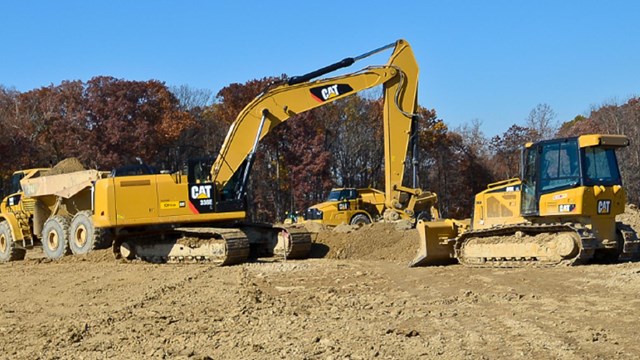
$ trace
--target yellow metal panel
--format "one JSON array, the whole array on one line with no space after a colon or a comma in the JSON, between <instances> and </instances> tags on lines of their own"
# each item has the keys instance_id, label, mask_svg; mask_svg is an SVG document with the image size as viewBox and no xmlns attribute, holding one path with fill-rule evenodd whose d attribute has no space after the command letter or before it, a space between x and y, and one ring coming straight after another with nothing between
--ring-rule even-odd
<instances>
[{"instance_id":1,"label":"yellow metal panel","mask_svg":"<svg viewBox=\"0 0 640 360\"><path fill-rule=\"evenodd\" d=\"M158 199L155 175L142 175L140 176L126 176L113 178L116 203L116 222L118 225L122 223L135 223L142 219L150 219L158 216Z\"/></svg>"},{"instance_id":2,"label":"yellow metal panel","mask_svg":"<svg viewBox=\"0 0 640 360\"><path fill-rule=\"evenodd\" d=\"M97 181L94 186L94 214L93 219L95 227L112 227L116 226L116 210L115 191L114 178L109 178L103 179Z\"/></svg>"},{"instance_id":3,"label":"yellow metal panel","mask_svg":"<svg viewBox=\"0 0 640 360\"><path fill-rule=\"evenodd\" d=\"M580 187L542 195L540 198L540 216L555 216L564 217L573 216L610 217L624 212L626 194L624 190L618 187L616 192L613 186L609 187L600 186L596 187Z\"/></svg>"},{"instance_id":4,"label":"yellow metal panel","mask_svg":"<svg viewBox=\"0 0 640 360\"><path fill-rule=\"evenodd\" d=\"M247 214L243 211L239 211L235 212L211 213L193 214L189 214L170 216L139 218L127 217L122 219L118 219L118 226L138 226L159 224L190 223L188 222L226 221L243 220Z\"/></svg>"},{"instance_id":5,"label":"yellow metal panel","mask_svg":"<svg viewBox=\"0 0 640 360\"><path fill-rule=\"evenodd\" d=\"M475 198L473 225L473 229L478 229L489 228L498 225L504 225L525 222L524 218L520 216L521 194L520 187L521 183L519 179L511 179L490 184L487 189L477 194Z\"/></svg>"},{"instance_id":6,"label":"yellow metal panel","mask_svg":"<svg viewBox=\"0 0 640 360\"><path fill-rule=\"evenodd\" d=\"M156 177L158 193L158 205L159 211L158 216L163 217L174 216L193 215L189 207L189 203L188 184L175 181L183 178L177 179L168 174L161 174Z\"/></svg>"},{"instance_id":7,"label":"yellow metal panel","mask_svg":"<svg viewBox=\"0 0 640 360\"><path fill-rule=\"evenodd\" d=\"M624 135L611 135L593 134L588 135L583 135L578 138L578 141L580 148L595 146L599 145L617 147L624 147L629 145L629 139Z\"/></svg>"}]
</instances>

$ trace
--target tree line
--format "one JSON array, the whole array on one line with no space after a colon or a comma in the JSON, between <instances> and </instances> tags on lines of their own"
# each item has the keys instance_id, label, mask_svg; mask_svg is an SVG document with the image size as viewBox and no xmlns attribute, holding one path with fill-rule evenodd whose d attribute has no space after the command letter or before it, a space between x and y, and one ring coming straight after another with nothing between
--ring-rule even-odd
<instances>
[{"instance_id":1,"label":"tree line","mask_svg":"<svg viewBox=\"0 0 640 360\"><path fill-rule=\"evenodd\" d=\"M183 86L170 88L160 81L133 81L101 76L85 81L67 81L22 93L0 85L0 133L4 134L0 143L2 191L6 196L8 179L14 170L38 167L49 167L68 157L76 157L88 167L105 170L134 163L139 159L158 168L173 171L182 169L189 158L217 155L229 127L243 107L268 86L283 77L272 77L231 84L214 94L210 91ZM288 211L298 211L323 200L331 188L339 186L384 188L384 159L382 117L382 100L379 93L374 90L352 96L296 116L278 127L261 141L250 179L249 195L250 215L254 221L280 221ZM449 128L433 109L418 107L416 160L417 186L438 194L441 213L451 217L468 217L472 208L473 195L492 182L519 176L520 147L527 142L560 136L570 136L588 133L624 133L632 139L631 147L620 152L619 160L630 201L637 203L639 196L640 144L636 144L640 114L640 99L634 97L622 104L608 104L593 108L588 116L580 116L559 125L555 121L555 114L548 104L540 104L534 107L526 119L509 127L504 133L491 137L484 136L481 122L476 120L454 129ZM412 164L408 161L405 185L412 185L410 173Z\"/></svg>"}]
</instances>

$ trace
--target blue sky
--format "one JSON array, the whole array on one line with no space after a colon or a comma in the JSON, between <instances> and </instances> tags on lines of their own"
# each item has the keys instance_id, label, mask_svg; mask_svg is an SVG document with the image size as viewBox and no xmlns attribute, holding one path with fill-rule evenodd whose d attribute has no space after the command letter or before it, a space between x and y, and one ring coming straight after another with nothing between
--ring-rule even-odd
<instances>
[{"instance_id":1,"label":"blue sky","mask_svg":"<svg viewBox=\"0 0 640 360\"><path fill-rule=\"evenodd\" d=\"M411 43L421 69L419 104L437 110L439 116L452 128L475 119L482 121L484 132L490 136L502 133L512 124L523 124L530 110L539 103L547 103L554 109L560 122L588 112L591 107L614 101L621 102L639 93L640 79L640 46L639 1L404 1L332 1L122 1L22 1L0 0L0 84L23 91L75 79L87 80L98 74L133 80L159 79L170 85L185 85L217 91L231 83L280 74L299 75L349 56L354 56L404 37ZM356 64L350 70L386 62L387 53Z\"/></svg>"}]
</instances>

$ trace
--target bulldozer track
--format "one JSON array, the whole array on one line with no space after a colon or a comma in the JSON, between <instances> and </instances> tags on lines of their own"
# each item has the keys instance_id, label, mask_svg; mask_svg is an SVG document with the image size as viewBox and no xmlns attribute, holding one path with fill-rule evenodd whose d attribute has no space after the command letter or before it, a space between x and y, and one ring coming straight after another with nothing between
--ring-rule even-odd
<instances>
[{"instance_id":1,"label":"bulldozer track","mask_svg":"<svg viewBox=\"0 0 640 360\"><path fill-rule=\"evenodd\" d=\"M454 246L456 258L464 265L468 267L486 267L509 268L532 267L552 267L578 265L587 263L594 257L597 240L591 230L577 223L539 224L525 223L495 227L488 229L467 231L456 238ZM473 239L484 239L495 236L502 237L513 237L518 232L533 236L541 234L557 234L564 233L575 234L579 236L578 252L573 257L557 259L541 259L535 256L513 258L497 256L478 258L470 258L465 256L465 248Z\"/></svg>"}]
</instances>

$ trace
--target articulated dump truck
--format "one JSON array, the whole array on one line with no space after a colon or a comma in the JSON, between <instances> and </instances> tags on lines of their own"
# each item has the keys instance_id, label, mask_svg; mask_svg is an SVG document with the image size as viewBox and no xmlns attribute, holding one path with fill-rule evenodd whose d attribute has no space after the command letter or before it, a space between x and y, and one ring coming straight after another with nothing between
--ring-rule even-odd
<instances>
[{"instance_id":1,"label":"articulated dump truck","mask_svg":"<svg viewBox=\"0 0 640 360\"><path fill-rule=\"evenodd\" d=\"M585 135L577 137L557 139L526 144L522 154L521 177L492 184L475 196L472 220L447 219L433 222L418 222L421 243L417 255L409 266L444 264L457 261L468 267L503 267L548 266L583 264L592 261L604 262L637 259L639 255L640 241L632 228L615 220L615 216L624 212L626 199L615 151L630 144L626 136L619 135Z\"/></svg>"},{"instance_id":2,"label":"articulated dump truck","mask_svg":"<svg viewBox=\"0 0 640 360\"><path fill-rule=\"evenodd\" d=\"M95 170L78 171L62 174L51 174L51 169L41 168L18 171L12 177L12 194L6 197L0 206L0 262L25 259L26 250L40 244L46 257L53 259L57 259L69 253L78 254L85 254L96 248L105 248L110 246L108 232L92 227L92 186L95 181L105 177L108 173Z\"/></svg>"}]
</instances>

